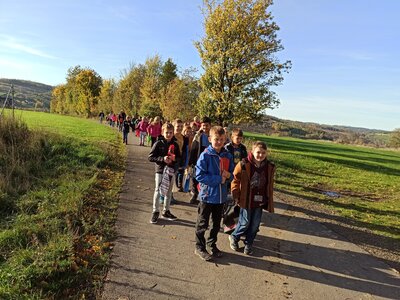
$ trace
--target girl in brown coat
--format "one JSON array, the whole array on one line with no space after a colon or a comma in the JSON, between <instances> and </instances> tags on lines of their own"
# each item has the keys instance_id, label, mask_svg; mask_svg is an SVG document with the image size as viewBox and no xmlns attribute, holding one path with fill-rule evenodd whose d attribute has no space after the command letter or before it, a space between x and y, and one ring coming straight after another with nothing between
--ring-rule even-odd
<instances>
[{"instance_id":1,"label":"girl in brown coat","mask_svg":"<svg viewBox=\"0 0 400 300\"><path fill-rule=\"evenodd\" d=\"M274 212L273 201L273 180L275 169L275 165L271 162L267 160L267 146L264 142L256 141L253 145L252 150L248 157L236 165L234 172L234 178L231 185L232 196L236 202L240 207L240 212L237 226L234 231L229 237L231 250L239 251L238 243L241 236L245 235L245 241L244 253L248 255L253 254L252 245L258 231L261 220L262 210L265 209L270 212Z\"/></svg>"}]
</instances>

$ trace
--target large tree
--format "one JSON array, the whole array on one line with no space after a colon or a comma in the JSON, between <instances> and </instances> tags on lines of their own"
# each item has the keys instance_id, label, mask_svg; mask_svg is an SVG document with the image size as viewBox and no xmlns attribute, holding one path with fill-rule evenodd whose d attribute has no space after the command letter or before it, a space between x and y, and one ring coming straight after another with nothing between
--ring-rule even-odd
<instances>
[{"instance_id":1,"label":"large tree","mask_svg":"<svg viewBox=\"0 0 400 300\"><path fill-rule=\"evenodd\" d=\"M75 90L78 94L78 98L76 104L76 111L79 115L83 115L89 117L93 115L96 111L98 99L100 92L102 84L102 77L93 70L88 68L83 70L76 76L75 81Z\"/></svg>"},{"instance_id":2,"label":"large tree","mask_svg":"<svg viewBox=\"0 0 400 300\"><path fill-rule=\"evenodd\" d=\"M111 112L113 107L114 96L116 88L116 84L114 80L115 79L104 79L101 87L100 92L98 99L98 104L96 113L98 113L102 111L107 114Z\"/></svg>"},{"instance_id":3,"label":"large tree","mask_svg":"<svg viewBox=\"0 0 400 300\"><path fill-rule=\"evenodd\" d=\"M148 116L152 118L161 114L160 104L159 103L161 92L161 80L162 68L163 64L159 55L155 55L154 57L148 57L145 63L146 73L143 82L140 89L142 101L139 112L143 116Z\"/></svg>"},{"instance_id":4,"label":"large tree","mask_svg":"<svg viewBox=\"0 0 400 300\"><path fill-rule=\"evenodd\" d=\"M173 120L178 118L182 120L191 120L196 113L195 104L197 101L200 90L198 79L192 76L193 70L185 70L180 78L177 77L168 84L162 96L161 95L160 106L162 111L162 115L169 120Z\"/></svg>"},{"instance_id":5,"label":"large tree","mask_svg":"<svg viewBox=\"0 0 400 300\"><path fill-rule=\"evenodd\" d=\"M137 65L131 65L129 69L124 71L118 84L114 99L114 103L113 107L114 111L124 110L126 113L136 115L138 112L142 101L141 92L141 88L143 84L146 73L146 68L142 63Z\"/></svg>"},{"instance_id":6,"label":"large tree","mask_svg":"<svg viewBox=\"0 0 400 300\"><path fill-rule=\"evenodd\" d=\"M279 104L279 100L270 87L278 85L283 81L282 73L290 68L290 61L280 63L274 54L283 49L281 42L277 37L276 33L279 29L268 9L272 4L272 0L203 0L203 8L205 35L201 40L195 43L200 55L204 72L201 78L202 92L200 96L199 105L200 112L204 115L208 115L220 124L235 123L257 119L267 108L273 108Z\"/></svg>"}]
</instances>

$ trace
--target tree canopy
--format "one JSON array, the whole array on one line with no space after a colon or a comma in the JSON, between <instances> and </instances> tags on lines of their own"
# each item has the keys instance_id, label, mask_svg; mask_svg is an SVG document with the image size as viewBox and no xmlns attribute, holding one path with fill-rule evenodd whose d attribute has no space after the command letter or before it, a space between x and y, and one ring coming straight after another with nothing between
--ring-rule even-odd
<instances>
[{"instance_id":1,"label":"tree canopy","mask_svg":"<svg viewBox=\"0 0 400 300\"><path fill-rule=\"evenodd\" d=\"M199 105L200 112L204 115L209 115L220 124L235 123L257 119L267 108L273 108L279 104L279 100L270 87L281 84L283 78L282 73L290 69L290 61L280 63L274 54L283 49L281 42L277 37L278 25L274 22L271 14L268 10L273 1L266 0L203 0L203 8L205 36L195 44L202 60L202 66L205 71L200 80L202 89L200 96Z\"/></svg>"},{"instance_id":2,"label":"tree canopy","mask_svg":"<svg viewBox=\"0 0 400 300\"><path fill-rule=\"evenodd\" d=\"M68 114L82 115L89 117L97 112L97 103L103 81L100 75L92 69L88 68L83 69L78 65L69 69L67 75L67 83L63 85L60 85L53 89L52 94L51 106L51 111L59 113Z\"/></svg>"},{"instance_id":3,"label":"tree canopy","mask_svg":"<svg viewBox=\"0 0 400 300\"><path fill-rule=\"evenodd\" d=\"M195 106L199 93L198 79L191 75L196 70L184 70L183 74L178 74L176 65L171 58L164 62L159 55L147 58L144 64L130 64L129 68L122 71L119 80L109 79L103 80L93 69L77 66L69 68L66 77L67 82L54 88L52 92L51 111L56 113L78 115L88 117L97 116L100 111L106 113L124 111L129 115L138 115L150 117L163 116L169 119L179 118L190 119L197 113Z\"/></svg>"}]
</instances>

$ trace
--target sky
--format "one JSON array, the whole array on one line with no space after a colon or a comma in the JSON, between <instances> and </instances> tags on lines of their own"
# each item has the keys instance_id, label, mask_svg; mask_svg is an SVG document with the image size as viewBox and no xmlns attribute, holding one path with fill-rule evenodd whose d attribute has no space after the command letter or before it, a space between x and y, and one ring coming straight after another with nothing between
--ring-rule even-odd
<instances>
[{"instance_id":1,"label":"sky","mask_svg":"<svg viewBox=\"0 0 400 300\"><path fill-rule=\"evenodd\" d=\"M275 0L270 10L280 28L278 36L284 48L276 57L281 61L291 60L292 67L281 85L273 88L280 100L280 106L265 113L284 119L333 125L343 125L388 130L400 127L400 0ZM181 71L194 66L202 73L200 57L193 43L203 36L203 18L200 8L202 0L115 0L111 1L53 0L0 0L0 78L24 79L52 85L64 84L68 68L78 65L92 68L105 79L112 78L118 80L123 72L133 64L145 63L146 58L159 54L164 61L171 57Z\"/></svg>"}]
</instances>

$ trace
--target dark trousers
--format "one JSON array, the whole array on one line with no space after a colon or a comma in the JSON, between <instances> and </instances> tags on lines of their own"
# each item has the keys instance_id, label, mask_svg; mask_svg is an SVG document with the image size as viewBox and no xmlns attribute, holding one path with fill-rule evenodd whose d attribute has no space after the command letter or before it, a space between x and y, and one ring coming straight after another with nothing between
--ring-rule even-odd
<instances>
[{"instance_id":1,"label":"dark trousers","mask_svg":"<svg viewBox=\"0 0 400 300\"><path fill-rule=\"evenodd\" d=\"M206 250L206 245L212 248L216 247L217 237L220 227L223 209L224 204L212 204L201 202L198 205L198 215L195 232L196 248L200 250ZM207 229L209 224L210 217L211 215L211 223L209 236L206 243L205 237L205 233Z\"/></svg>"},{"instance_id":2,"label":"dark trousers","mask_svg":"<svg viewBox=\"0 0 400 300\"><path fill-rule=\"evenodd\" d=\"M199 193L198 189L197 188L198 183L199 183L195 178L195 174L194 172L192 179L192 185L191 190L192 194L196 196L196 199Z\"/></svg>"},{"instance_id":3,"label":"dark trousers","mask_svg":"<svg viewBox=\"0 0 400 300\"><path fill-rule=\"evenodd\" d=\"M182 189L183 187L183 178L185 169L183 168L178 168L177 172L176 173L176 184L179 189Z\"/></svg>"},{"instance_id":4,"label":"dark trousers","mask_svg":"<svg viewBox=\"0 0 400 300\"><path fill-rule=\"evenodd\" d=\"M151 148L157 140L157 137L152 137L151 135Z\"/></svg>"},{"instance_id":5,"label":"dark trousers","mask_svg":"<svg viewBox=\"0 0 400 300\"><path fill-rule=\"evenodd\" d=\"M123 143L126 143L127 145L128 141L127 140L128 136L128 132L124 131L123 132Z\"/></svg>"}]
</instances>

